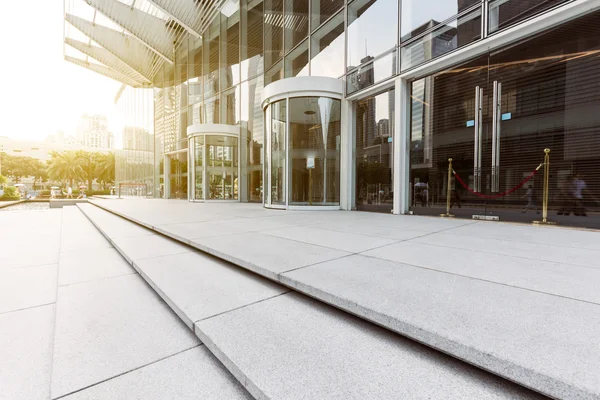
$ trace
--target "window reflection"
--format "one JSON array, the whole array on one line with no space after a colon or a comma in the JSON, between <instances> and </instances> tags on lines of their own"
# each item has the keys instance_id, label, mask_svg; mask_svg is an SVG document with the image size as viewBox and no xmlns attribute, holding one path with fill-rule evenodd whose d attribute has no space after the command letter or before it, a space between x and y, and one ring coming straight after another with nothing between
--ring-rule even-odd
<instances>
[{"instance_id":1,"label":"window reflection","mask_svg":"<svg viewBox=\"0 0 600 400\"><path fill-rule=\"evenodd\" d=\"M290 50L307 37L308 33L308 22L309 0L286 0L285 5L285 25L286 29L285 34L285 40L286 42L285 47L286 51Z\"/></svg>"},{"instance_id":2,"label":"window reflection","mask_svg":"<svg viewBox=\"0 0 600 400\"><path fill-rule=\"evenodd\" d=\"M401 69L405 70L435 58L481 38L481 9L477 10L447 24L440 27L434 31L408 44L401 49Z\"/></svg>"},{"instance_id":3,"label":"window reflection","mask_svg":"<svg viewBox=\"0 0 600 400\"><path fill-rule=\"evenodd\" d=\"M264 0L264 43L265 69L267 69L283 57L283 0Z\"/></svg>"},{"instance_id":4,"label":"window reflection","mask_svg":"<svg viewBox=\"0 0 600 400\"><path fill-rule=\"evenodd\" d=\"M246 133L248 146L246 160L247 158L247 166L242 165L242 168L247 168L247 182L248 192L247 197L248 201L261 202L263 193L262 185L263 149L264 138L263 123L263 114L261 106L262 78L258 78L251 81L242 83L241 88L241 114L242 134Z\"/></svg>"},{"instance_id":5,"label":"window reflection","mask_svg":"<svg viewBox=\"0 0 600 400\"><path fill-rule=\"evenodd\" d=\"M204 74L204 98L214 96L219 90L219 21L218 17L211 25L204 36L204 66L203 70Z\"/></svg>"},{"instance_id":6,"label":"window reflection","mask_svg":"<svg viewBox=\"0 0 600 400\"><path fill-rule=\"evenodd\" d=\"M344 0L313 0L311 5L312 9L311 11L312 15L311 20L311 30L314 30L342 8L344 4Z\"/></svg>"},{"instance_id":7,"label":"window reflection","mask_svg":"<svg viewBox=\"0 0 600 400\"><path fill-rule=\"evenodd\" d=\"M240 44L239 29L239 2L227 4L235 4L235 8L225 9L221 14L221 40L222 46L221 63L223 67L222 72L222 88L228 88L240 82L239 50ZM227 10L227 14L223 13Z\"/></svg>"},{"instance_id":8,"label":"window reflection","mask_svg":"<svg viewBox=\"0 0 600 400\"><path fill-rule=\"evenodd\" d=\"M243 39L241 49L242 60L241 65L241 80L244 81L254 77L264 72L263 59L263 3L259 2L246 11L247 18L245 23L242 28L242 35Z\"/></svg>"},{"instance_id":9,"label":"window reflection","mask_svg":"<svg viewBox=\"0 0 600 400\"><path fill-rule=\"evenodd\" d=\"M420 34L430 29L476 4L480 4L482 0L402 0L401 36L401 40L405 41Z\"/></svg>"},{"instance_id":10,"label":"window reflection","mask_svg":"<svg viewBox=\"0 0 600 400\"><path fill-rule=\"evenodd\" d=\"M271 171L270 181L271 191L271 204L285 204L286 188L285 180L286 172L286 122L287 118L286 111L286 101L284 100L272 104L269 108L271 109L271 118L269 127L270 141L271 163L270 167Z\"/></svg>"},{"instance_id":11,"label":"window reflection","mask_svg":"<svg viewBox=\"0 0 600 400\"><path fill-rule=\"evenodd\" d=\"M396 51L395 51L367 65L361 67L347 77L346 86L347 84L347 93L352 93L356 91L370 86L388 78L396 74Z\"/></svg>"},{"instance_id":12,"label":"window reflection","mask_svg":"<svg viewBox=\"0 0 600 400\"><path fill-rule=\"evenodd\" d=\"M308 39L300 45L286 56L285 63L285 77L308 76Z\"/></svg>"},{"instance_id":13,"label":"window reflection","mask_svg":"<svg viewBox=\"0 0 600 400\"><path fill-rule=\"evenodd\" d=\"M397 0L356 0L348 6L348 48L347 53L348 61L348 69L351 69L369 61L388 50L394 48L397 43L398 5Z\"/></svg>"},{"instance_id":14,"label":"window reflection","mask_svg":"<svg viewBox=\"0 0 600 400\"><path fill-rule=\"evenodd\" d=\"M267 85L274 82L284 78L283 61L281 61L278 63L268 71L265 74L264 80L265 84L266 85Z\"/></svg>"},{"instance_id":15,"label":"window reflection","mask_svg":"<svg viewBox=\"0 0 600 400\"><path fill-rule=\"evenodd\" d=\"M489 3L489 32L491 33L512 25L525 19L545 11L553 7L570 0L496 0Z\"/></svg>"},{"instance_id":16,"label":"window reflection","mask_svg":"<svg viewBox=\"0 0 600 400\"><path fill-rule=\"evenodd\" d=\"M311 35L311 75L316 76L324 76L337 78L344 73L344 22L343 13L340 12L320 29Z\"/></svg>"}]
</instances>

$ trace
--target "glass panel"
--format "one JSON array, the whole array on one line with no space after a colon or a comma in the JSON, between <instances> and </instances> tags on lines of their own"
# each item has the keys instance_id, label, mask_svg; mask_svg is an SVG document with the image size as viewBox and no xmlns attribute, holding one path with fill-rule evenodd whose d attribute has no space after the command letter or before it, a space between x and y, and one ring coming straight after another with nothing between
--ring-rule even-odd
<instances>
[{"instance_id":1,"label":"glass panel","mask_svg":"<svg viewBox=\"0 0 600 400\"><path fill-rule=\"evenodd\" d=\"M283 57L283 0L264 0L264 23L265 69L269 68Z\"/></svg>"},{"instance_id":2,"label":"glass panel","mask_svg":"<svg viewBox=\"0 0 600 400\"><path fill-rule=\"evenodd\" d=\"M496 31L507 27L524 20L530 17L543 12L557 5L564 3L570 0L496 0L489 3L489 32L492 33Z\"/></svg>"},{"instance_id":3,"label":"glass panel","mask_svg":"<svg viewBox=\"0 0 600 400\"><path fill-rule=\"evenodd\" d=\"M204 65L203 69L204 75L204 99L215 95L219 90L219 41L220 37L219 32L219 19L217 18L210 26L204 36L204 49L203 53L204 59Z\"/></svg>"},{"instance_id":4,"label":"glass panel","mask_svg":"<svg viewBox=\"0 0 600 400\"><path fill-rule=\"evenodd\" d=\"M356 181L355 201L357 210L384 212L391 212L393 205L393 162L394 114L395 104L394 91L392 90L376 96L366 98L356 103L356 124L355 128L356 136L356 151L355 155Z\"/></svg>"},{"instance_id":5,"label":"glass panel","mask_svg":"<svg viewBox=\"0 0 600 400\"><path fill-rule=\"evenodd\" d=\"M477 10L447 24L440 27L434 31L411 43L401 48L401 70L403 71L435 58L480 39L481 35L481 9Z\"/></svg>"},{"instance_id":6,"label":"glass panel","mask_svg":"<svg viewBox=\"0 0 600 400\"><path fill-rule=\"evenodd\" d=\"M323 97L290 98L290 156L291 160L290 193L290 204L297 205L339 205L340 159L339 155L340 125L340 101Z\"/></svg>"},{"instance_id":7,"label":"glass panel","mask_svg":"<svg viewBox=\"0 0 600 400\"><path fill-rule=\"evenodd\" d=\"M247 157L247 171L248 191L247 200L253 202L262 202L263 183L262 181L264 130L263 129L263 112L261 107L262 79L255 79L251 81L242 83L241 88L242 101L241 104L241 114L242 136L246 133L248 142Z\"/></svg>"},{"instance_id":8,"label":"glass panel","mask_svg":"<svg viewBox=\"0 0 600 400\"><path fill-rule=\"evenodd\" d=\"M300 45L286 56L285 61L285 77L305 76L309 76L308 69L308 39Z\"/></svg>"},{"instance_id":9,"label":"glass panel","mask_svg":"<svg viewBox=\"0 0 600 400\"><path fill-rule=\"evenodd\" d=\"M241 50L242 54L241 73L241 77L242 81L252 78L264 72L263 59L263 3L261 1L252 8L247 10L246 19L242 29L242 45Z\"/></svg>"},{"instance_id":10,"label":"glass panel","mask_svg":"<svg viewBox=\"0 0 600 400\"><path fill-rule=\"evenodd\" d=\"M342 8L344 4L344 0L312 0L311 21L311 30L314 30Z\"/></svg>"},{"instance_id":11,"label":"glass panel","mask_svg":"<svg viewBox=\"0 0 600 400\"><path fill-rule=\"evenodd\" d=\"M203 176L204 172L203 162L204 144L204 136L199 136L194 138L194 157L195 179L195 185L194 183L195 190L194 195L194 199L199 200L204 200Z\"/></svg>"},{"instance_id":12,"label":"glass panel","mask_svg":"<svg viewBox=\"0 0 600 400\"><path fill-rule=\"evenodd\" d=\"M347 77L347 93L349 94L372 85L396 74L396 51L372 63L358 69Z\"/></svg>"},{"instance_id":13,"label":"glass panel","mask_svg":"<svg viewBox=\"0 0 600 400\"><path fill-rule=\"evenodd\" d=\"M286 101L282 100L269 106L271 109L270 134L271 154L271 177L270 181L271 187L271 204L285 204L286 186L285 180L286 174Z\"/></svg>"},{"instance_id":14,"label":"glass panel","mask_svg":"<svg viewBox=\"0 0 600 400\"><path fill-rule=\"evenodd\" d=\"M220 119L219 118L219 111L220 113L219 104L219 96L214 97L206 100L204 103L203 123L219 123Z\"/></svg>"},{"instance_id":15,"label":"glass panel","mask_svg":"<svg viewBox=\"0 0 600 400\"><path fill-rule=\"evenodd\" d=\"M186 151L174 154L168 156L170 166L169 177L169 198L174 199L187 199L187 166L188 162L187 158L188 156Z\"/></svg>"},{"instance_id":16,"label":"glass panel","mask_svg":"<svg viewBox=\"0 0 600 400\"><path fill-rule=\"evenodd\" d=\"M274 82L284 78L283 61L277 63L273 68L265 73L265 79L264 77L265 85L267 85Z\"/></svg>"},{"instance_id":17,"label":"glass panel","mask_svg":"<svg viewBox=\"0 0 600 400\"><path fill-rule=\"evenodd\" d=\"M233 125L239 124L240 120L240 85L235 87L222 94L222 106L223 108L220 121L226 124Z\"/></svg>"},{"instance_id":18,"label":"glass panel","mask_svg":"<svg viewBox=\"0 0 600 400\"><path fill-rule=\"evenodd\" d=\"M348 6L348 40L347 61L348 69L351 69L369 61L381 54L395 47L397 43L398 9L398 0L356 0Z\"/></svg>"},{"instance_id":19,"label":"glass panel","mask_svg":"<svg viewBox=\"0 0 600 400\"><path fill-rule=\"evenodd\" d=\"M237 186L238 182L238 165L237 161L238 151L238 139L234 137L218 135L206 135L205 140L205 146L206 150L205 154L206 160L207 186L208 185L207 199L216 200L236 200L238 196Z\"/></svg>"},{"instance_id":20,"label":"glass panel","mask_svg":"<svg viewBox=\"0 0 600 400\"><path fill-rule=\"evenodd\" d=\"M401 41L403 42L417 36L444 21L481 2L480 0L402 0Z\"/></svg>"},{"instance_id":21,"label":"glass panel","mask_svg":"<svg viewBox=\"0 0 600 400\"><path fill-rule=\"evenodd\" d=\"M344 14L340 12L320 29L311 35L311 76L324 76L337 78L343 75L344 71Z\"/></svg>"},{"instance_id":22,"label":"glass panel","mask_svg":"<svg viewBox=\"0 0 600 400\"><path fill-rule=\"evenodd\" d=\"M222 72L221 83L223 89L228 88L240 82L240 39L239 32L240 28L239 21L240 17L239 6L239 2L228 2L221 12L221 58Z\"/></svg>"},{"instance_id":23,"label":"glass panel","mask_svg":"<svg viewBox=\"0 0 600 400\"><path fill-rule=\"evenodd\" d=\"M201 78L202 76L202 65L203 61L202 54L202 38L196 38L192 35L189 35L189 54L188 59L189 63L188 68L188 79ZM193 81L196 82L196 80Z\"/></svg>"},{"instance_id":24,"label":"glass panel","mask_svg":"<svg viewBox=\"0 0 600 400\"><path fill-rule=\"evenodd\" d=\"M285 36L285 48L286 52L293 48L308 36L308 22L309 0L285 0L285 14L286 28L284 36Z\"/></svg>"}]
</instances>

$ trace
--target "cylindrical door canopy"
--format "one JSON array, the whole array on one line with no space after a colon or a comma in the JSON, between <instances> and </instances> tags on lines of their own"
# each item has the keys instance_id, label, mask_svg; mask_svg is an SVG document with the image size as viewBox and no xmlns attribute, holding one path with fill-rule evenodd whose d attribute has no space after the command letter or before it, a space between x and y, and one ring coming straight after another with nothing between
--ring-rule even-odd
<instances>
[{"instance_id":1,"label":"cylindrical door canopy","mask_svg":"<svg viewBox=\"0 0 600 400\"><path fill-rule=\"evenodd\" d=\"M341 100L343 92L343 82L337 79L322 77L297 77L277 81L265 87L263 91L263 106L265 121L265 171L263 180L265 208L302 208L339 209L340 203L341 106Z\"/></svg>"}]
</instances>

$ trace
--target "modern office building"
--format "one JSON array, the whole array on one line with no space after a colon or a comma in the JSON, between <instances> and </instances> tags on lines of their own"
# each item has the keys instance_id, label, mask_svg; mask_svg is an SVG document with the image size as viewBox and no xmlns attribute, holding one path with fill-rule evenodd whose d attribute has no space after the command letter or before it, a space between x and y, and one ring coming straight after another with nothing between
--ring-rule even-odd
<instances>
[{"instance_id":1,"label":"modern office building","mask_svg":"<svg viewBox=\"0 0 600 400\"><path fill-rule=\"evenodd\" d=\"M91 149L115 149L114 136L108 129L108 120L106 116L102 115L89 115L85 114L80 119L76 128L76 139L80 146Z\"/></svg>"},{"instance_id":2,"label":"modern office building","mask_svg":"<svg viewBox=\"0 0 600 400\"><path fill-rule=\"evenodd\" d=\"M521 221L534 219L543 197L543 168L534 172L544 160L544 149L550 149L549 201L552 218L567 224L599 227L600 161L600 0L229 0L207 1L183 0L71 0L66 2L65 59L122 82L132 93L153 91L153 196L201 201L262 202L266 207L359 210L436 215L444 212L449 195L455 216ZM131 112L149 115L150 111L132 107ZM448 159L453 158L453 172L449 173Z\"/></svg>"}]
</instances>

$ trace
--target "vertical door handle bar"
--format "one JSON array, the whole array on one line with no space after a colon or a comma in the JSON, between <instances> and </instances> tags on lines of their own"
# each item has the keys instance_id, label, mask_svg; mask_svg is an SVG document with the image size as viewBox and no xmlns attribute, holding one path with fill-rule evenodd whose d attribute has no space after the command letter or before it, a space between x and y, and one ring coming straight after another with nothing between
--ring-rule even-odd
<instances>
[{"instance_id":1,"label":"vertical door handle bar","mask_svg":"<svg viewBox=\"0 0 600 400\"><path fill-rule=\"evenodd\" d=\"M475 108L474 119L475 117L474 126L474 167L473 171L474 175L474 188L476 191L480 191L479 187L480 167L480 126L481 122L480 113L481 108L480 107L481 100L480 97L482 91L478 85L475 89Z\"/></svg>"},{"instance_id":2,"label":"vertical door handle bar","mask_svg":"<svg viewBox=\"0 0 600 400\"><path fill-rule=\"evenodd\" d=\"M497 115L498 107L498 82L494 80L493 85L493 90L492 127L492 157L491 164L492 162L491 179L491 192L497 192L496 177L496 171L497 167L496 160L496 148L497 140L496 142L497 133L497 129L498 113Z\"/></svg>"},{"instance_id":3,"label":"vertical door handle bar","mask_svg":"<svg viewBox=\"0 0 600 400\"><path fill-rule=\"evenodd\" d=\"M502 115L502 83L498 81L497 88L497 114L496 135L495 157L496 171L496 192L500 192L500 154Z\"/></svg>"}]
</instances>

